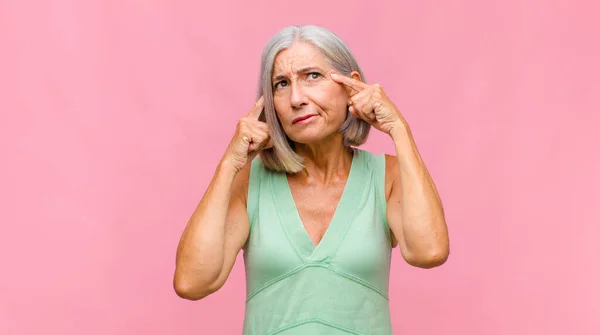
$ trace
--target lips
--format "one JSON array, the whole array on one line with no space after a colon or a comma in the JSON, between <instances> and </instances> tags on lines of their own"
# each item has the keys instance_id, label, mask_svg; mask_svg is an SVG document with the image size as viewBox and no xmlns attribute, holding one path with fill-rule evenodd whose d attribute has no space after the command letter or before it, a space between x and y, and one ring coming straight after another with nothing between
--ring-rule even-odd
<instances>
[{"instance_id":1,"label":"lips","mask_svg":"<svg viewBox=\"0 0 600 335\"><path fill-rule=\"evenodd\" d=\"M318 115L316 114L310 114L308 115L302 116L294 119L292 122L294 124L310 118Z\"/></svg>"}]
</instances>

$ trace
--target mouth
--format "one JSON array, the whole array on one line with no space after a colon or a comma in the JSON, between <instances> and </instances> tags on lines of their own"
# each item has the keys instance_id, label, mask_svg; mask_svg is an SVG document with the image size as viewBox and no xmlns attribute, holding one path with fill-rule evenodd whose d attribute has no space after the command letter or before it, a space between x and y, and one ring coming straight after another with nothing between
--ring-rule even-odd
<instances>
[{"instance_id":1,"label":"mouth","mask_svg":"<svg viewBox=\"0 0 600 335\"><path fill-rule=\"evenodd\" d=\"M292 124L303 124L307 123L311 121L319 115L316 114L309 114L311 115L307 115L296 118L292 121Z\"/></svg>"}]
</instances>

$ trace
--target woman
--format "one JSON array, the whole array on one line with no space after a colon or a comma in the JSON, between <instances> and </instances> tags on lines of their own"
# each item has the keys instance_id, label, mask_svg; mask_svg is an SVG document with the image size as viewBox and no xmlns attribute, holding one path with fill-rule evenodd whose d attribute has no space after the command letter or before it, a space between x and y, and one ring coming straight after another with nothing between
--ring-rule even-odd
<instances>
[{"instance_id":1,"label":"woman","mask_svg":"<svg viewBox=\"0 0 600 335\"><path fill-rule=\"evenodd\" d=\"M449 255L448 235L441 202L433 182L417 150L407 123L379 85L366 85L363 73L346 45L334 34L325 29L313 26L284 28L272 38L263 51L258 100L246 116L242 118L207 190L184 230L177 252L174 286L178 296L196 301L218 290L225 283L240 249L244 251L247 297L243 334L392 334L387 292L392 248L398 246L404 260L413 266L429 268L443 264ZM377 155L355 148L365 141L371 127L387 134L394 144L397 155Z\"/></svg>"}]
</instances>

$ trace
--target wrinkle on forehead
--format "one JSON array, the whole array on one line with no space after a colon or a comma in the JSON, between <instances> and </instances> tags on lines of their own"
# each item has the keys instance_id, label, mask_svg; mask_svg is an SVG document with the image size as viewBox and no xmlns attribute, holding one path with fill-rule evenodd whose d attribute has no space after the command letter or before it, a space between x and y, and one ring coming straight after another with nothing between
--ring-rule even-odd
<instances>
[{"instance_id":1,"label":"wrinkle on forehead","mask_svg":"<svg viewBox=\"0 0 600 335\"><path fill-rule=\"evenodd\" d=\"M298 69L304 68L310 66L317 66L321 68L326 68L328 65L323 54L315 47L309 44L300 42L285 50L281 51L274 61L273 72L273 77L280 75L295 76L297 73Z\"/></svg>"}]
</instances>

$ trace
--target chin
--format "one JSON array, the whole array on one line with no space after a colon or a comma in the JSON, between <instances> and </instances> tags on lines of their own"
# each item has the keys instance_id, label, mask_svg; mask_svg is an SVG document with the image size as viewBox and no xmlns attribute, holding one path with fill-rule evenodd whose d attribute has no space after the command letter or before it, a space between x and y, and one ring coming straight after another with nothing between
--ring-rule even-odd
<instances>
[{"instance_id":1,"label":"chin","mask_svg":"<svg viewBox=\"0 0 600 335\"><path fill-rule=\"evenodd\" d=\"M302 126L295 126L293 125L289 128L284 130L289 138L294 142L300 144L308 145L321 143L327 140L335 138L337 135L342 136L341 132L339 130L344 120L340 120L339 124L311 122L312 123Z\"/></svg>"},{"instance_id":2,"label":"chin","mask_svg":"<svg viewBox=\"0 0 600 335\"><path fill-rule=\"evenodd\" d=\"M317 130L315 131L306 131L302 133L295 134L292 136L287 135L293 142L306 145L317 144L321 143L336 134L333 131L333 133L322 131Z\"/></svg>"},{"instance_id":3,"label":"chin","mask_svg":"<svg viewBox=\"0 0 600 335\"><path fill-rule=\"evenodd\" d=\"M321 142L325 139L321 136L293 136L295 137L290 137L290 138L294 143L308 145L312 144L316 144Z\"/></svg>"}]
</instances>

